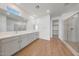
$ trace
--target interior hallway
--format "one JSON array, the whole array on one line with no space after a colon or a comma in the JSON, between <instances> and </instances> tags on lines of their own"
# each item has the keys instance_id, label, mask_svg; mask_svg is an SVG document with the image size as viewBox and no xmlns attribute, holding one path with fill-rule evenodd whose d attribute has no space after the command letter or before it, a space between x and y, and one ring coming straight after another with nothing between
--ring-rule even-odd
<instances>
[{"instance_id":1,"label":"interior hallway","mask_svg":"<svg viewBox=\"0 0 79 59\"><path fill-rule=\"evenodd\" d=\"M58 39L53 38L49 41L48 40L44 40L40 39L42 40L37 40L32 43L28 46L23 49L15 54L17 56L73 56L73 55L69 49Z\"/></svg>"}]
</instances>

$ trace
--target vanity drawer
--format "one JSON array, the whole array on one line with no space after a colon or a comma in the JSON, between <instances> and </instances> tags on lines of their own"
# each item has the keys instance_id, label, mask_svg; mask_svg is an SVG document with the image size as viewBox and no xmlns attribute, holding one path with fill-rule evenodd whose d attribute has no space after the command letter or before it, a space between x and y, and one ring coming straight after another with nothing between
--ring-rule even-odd
<instances>
[{"instance_id":1,"label":"vanity drawer","mask_svg":"<svg viewBox=\"0 0 79 59\"><path fill-rule=\"evenodd\" d=\"M1 42L2 43L4 44L10 42L18 39L18 37L9 37L11 38L2 39Z\"/></svg>"}]
</instances>

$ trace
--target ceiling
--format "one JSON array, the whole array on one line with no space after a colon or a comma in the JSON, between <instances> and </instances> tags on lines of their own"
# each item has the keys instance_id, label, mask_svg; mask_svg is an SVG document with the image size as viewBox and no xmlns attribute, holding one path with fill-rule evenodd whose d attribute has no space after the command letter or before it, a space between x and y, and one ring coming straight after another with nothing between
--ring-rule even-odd
<instances>
[{"instance_id":1,"label":"ceiling","mask_svg":"<svg viewBox=\"0 0 79 59\"><path fill-rule=\"evenodd\" d=\"M18 7L22 9L27 16L27 17L31 17L31 18L35 17L39 17L47 14L50 14L50 16L54 17L62 15L64 13L78 9L79 4L77 3L19 3L15 5L19 6ZM37 5L39 5L39 8L36 8Z\"/></svg>"}]
</instances>

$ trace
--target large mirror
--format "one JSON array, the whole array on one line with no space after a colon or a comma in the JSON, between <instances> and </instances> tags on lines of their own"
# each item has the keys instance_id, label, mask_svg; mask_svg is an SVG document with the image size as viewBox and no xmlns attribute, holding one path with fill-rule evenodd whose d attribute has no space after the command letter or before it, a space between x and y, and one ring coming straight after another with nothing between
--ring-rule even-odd
<instances>
[{"instance_id":1,"label":"large mirror","mask_svg":"<svg viewBox=\"0 0 79 59\"><path fill-rule=\"evenodd\" d=\"M24 19L23 17L11 14L4 11L0 12L0 32L11 32L22 31L26 31L27 29L27 19Z\"/></svg>"}]
</instances>

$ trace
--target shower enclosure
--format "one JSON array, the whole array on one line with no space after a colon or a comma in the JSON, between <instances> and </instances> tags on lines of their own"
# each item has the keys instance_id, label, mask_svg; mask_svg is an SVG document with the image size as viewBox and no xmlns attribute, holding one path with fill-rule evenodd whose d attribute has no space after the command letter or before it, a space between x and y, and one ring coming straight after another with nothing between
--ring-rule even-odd
<instances>
[{"instance_id":1,"label":"shower enclosure","mask_svg":"<svg viewBox=\"0 0 79 59\"><path fill-rule=\"evenodd\" d=\"M79 14L77 14L79 13L75 14L70 17L64 21L64 41L68 43L75 51L79 53L79 24L78 26L79 22Z\"/></svg>"}]
</instances>

